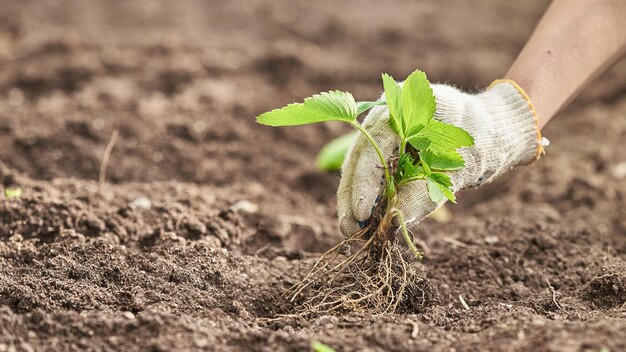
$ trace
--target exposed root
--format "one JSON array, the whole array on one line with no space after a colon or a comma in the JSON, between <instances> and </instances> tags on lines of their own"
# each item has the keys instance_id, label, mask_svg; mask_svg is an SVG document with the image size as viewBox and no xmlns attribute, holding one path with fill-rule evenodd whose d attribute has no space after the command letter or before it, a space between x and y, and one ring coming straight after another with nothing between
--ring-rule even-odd
<instances>
[{"instance_id":1,"label":"exposed root","mask_svg":"<svg viewBox=\"0 0 626 352\"><path fill-rule=\"evenodd\" d=\"M394 236L381 242L380 237L373 234L370 227L366 227L323 254L303 280L294 286L289 292L288 299L297 304L302 314L325 314L344 311L362 311L374 314L409 312L418 311L431 300L432 294L427 280L420 278L418 270L403 255L406 248L400 246ZM352 254L345 254L348 248L353 248Z\"/></svg>"}]
</instances>

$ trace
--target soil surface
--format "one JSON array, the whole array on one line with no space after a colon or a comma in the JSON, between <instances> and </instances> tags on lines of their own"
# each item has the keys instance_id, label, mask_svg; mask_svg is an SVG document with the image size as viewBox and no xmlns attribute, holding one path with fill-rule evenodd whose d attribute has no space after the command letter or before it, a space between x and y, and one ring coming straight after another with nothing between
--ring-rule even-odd
<instances>
[{"instance_id":1,"label":"soil surface","mask_svg":"<svg viewBox=\"0 0 626 352\"><path fill-rule=\"evenodd\" d=\"M95 0L36 1L8 0L0 7L0 203L0 351L113 350L308 351L312 341L321 341L341 351L626 351L626 62L621 62L591 87L543 132L553 142L540 162L519 169L482 188L459 194L459 205L446 207L449 216L426 220L415 232L427 254L419 267L433 287L433 301L421 310L401 315L370 316L359 312L303 318L289 317L292 311L281 295L303 276L319 254L341 240L335 216L335 192L340 176L315 170L315 154L324 143L349 129L333 123L279 130L256 125L254 115L327 89L351 90L361 100L375 99L381 92L380 71L403 77L419 66L434 81L444 81L474 92L505 73L547 6L547 1L443 1L433 2L329 1L125 1ZM120 133L111 155L103 188L98 181L103 153L115 129Z\"/></svg>"}]
</instances>

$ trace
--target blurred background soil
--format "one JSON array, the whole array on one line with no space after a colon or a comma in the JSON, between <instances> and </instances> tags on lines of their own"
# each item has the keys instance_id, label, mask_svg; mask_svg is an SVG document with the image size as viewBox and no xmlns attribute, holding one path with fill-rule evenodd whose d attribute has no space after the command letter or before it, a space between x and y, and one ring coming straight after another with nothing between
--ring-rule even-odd
<instances>
[{"instance_id":1,"label":"blurred background soil","mask_svg":"<svg viewBox=\"0 0 626 352\"><path fill-rule=\"evenodd\" d=\"M446 82L474 92L505 73L549 3L545 1L338 1L246 0L220 1L4 0L0 6L0 176L3 189L22 189L21 197L0 198L0 351L79 350L114 350L307 351L312 341L322 341L340 351L626 351L626 62L621 62L593 85L543 132L553 142L544 158L477 190L463 192L445 219L425 221L415 232L427 247L426 258L420 265L434 288L434 303L408 315L370 316L356 313L301 319L275 317L292 312L280 295L306 272L317 254L341 240L335 218L335 192L340 176L315 170L315 154L324 143L348 130L336 123L276 130L254 124L255 115L326 89L348 90L361 100L375 100L381 93L380 72L402 77L419 67L435 82ZM116 128L120 134L109 161L106 186L100 190L97 179L104 149Z\"/></svg>"}]
</instances>

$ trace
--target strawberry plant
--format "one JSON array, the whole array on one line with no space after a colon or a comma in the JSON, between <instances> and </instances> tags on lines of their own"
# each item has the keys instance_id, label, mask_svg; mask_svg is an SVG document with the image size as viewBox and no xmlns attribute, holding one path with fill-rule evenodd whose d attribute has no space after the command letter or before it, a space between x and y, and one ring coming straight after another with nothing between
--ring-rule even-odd
<instances>
[{"instance_id":1,"label":"strawberry plant","mask_svg":"<svg viewBox=\"0 0 626 352\"><path fill-rule=\"evenodd\" d=\"M324 92L305 99L303 103L295 103L257 116L257 122L271 126L295 126L330 121L340 121L350 125L362 133L378 156L385 180L380 202L376 205L366 226L323 255L305 279L295 287L292 297L297 297L306 288L325 276L336 276L346 272L355 273L349 267L359 262L359 270L367 277L379 277L381 280L371 280L367 287L363 287L363 280L357 279L364 290L372 295L360 300L345 298L354 294L354 290L339 293L326 283L322 286L324 291L321 302L309 302L309 307L329 308L344 308L362 301L375 300L375 305L385 311L396 308L405 299L404 292L412 286L406 282L410 276L419 281L401 255L401 251L395 244L396 230L400 230L408 247L418 259L422 256L414 244L405 223L404 215L397 205L397 190L410 182L425 181L430 198L437 203L445 198L456 202L448 172L464 167L464 160L456 149L473 145L473 139L464 129L435 120L436 101L426 75L417 69L400 85L389 75L383 73L384 100L357 102L350 93L338 91ZM370 132L356 120L358 116L372 108L381 105L388 105L390 126L398 137L398 150L390 159L386 160ZM328 166L334 166L344 158L340 151L354 138L347 137L331 147L323 159L333 161ZM335 266L330 265L326 259L336 260L340 252L359 242L363 243L356 252ZM366 260L356 260L364 255Z\"/></svg>"}]
</instances>

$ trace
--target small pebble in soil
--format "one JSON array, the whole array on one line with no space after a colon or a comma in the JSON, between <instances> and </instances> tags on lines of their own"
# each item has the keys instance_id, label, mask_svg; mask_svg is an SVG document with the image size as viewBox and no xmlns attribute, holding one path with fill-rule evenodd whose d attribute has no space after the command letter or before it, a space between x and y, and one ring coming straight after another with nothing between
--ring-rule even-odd
<instances>
[{"instance_id":1,"label":"small pebble in soil","mask_svg":"<svg viewBox=\"0 0 626 352\"><path fill-rule=\"evenodd\" d=\"M626 162L620 162L622 163L618 163L614 168L612 172L612 175L617 179L624 179L622 178L626 177Z\"/></svg>"},{"instance_id":2,"label":"small pebble in soil","mask_svg":"<svg viewBox=\"0 0 626 352\"><path fill-rule=\"evenodd\" d=\"M495 244L499 242L499 238L498 237L493 235L488 235L490 236L485 236L484 239L485 243L490 244Z\"/></svg>"},{"instance_id":3,"label":"small pebble in soil","mask_svg":"<svg viewBox=\"0 0 626 352\"><path fill-rule=\"evenodd\" d=\"M258 210L258 205L249 201L244 199L245 200L240 200L234 204L231 208L234 211L241 211L245 213L256 213Z\"/></svg>"},{"instance_id":4,"label":"small pebble in soil","mask_svg":"<svg viewBox=\"0 0 626 352\"><path fill-rule=\"evenodd\" d=\"M132 208L136 208L140 209L147 210L151 209L152 203L150 199L144 196L140 196L128 204Z\"/></svg>"},{"instance_id":5,"label":"small pebble in soil","mask_svg":"<svg viewBox=\"0 0 626 352\"><path fill-rule=\"evenodd\" d=\"M209 342L208 339L204 338L195 338L194 341L194 345L199 348L203 348L208 346Z\"/></svg>"}]
</instances>

